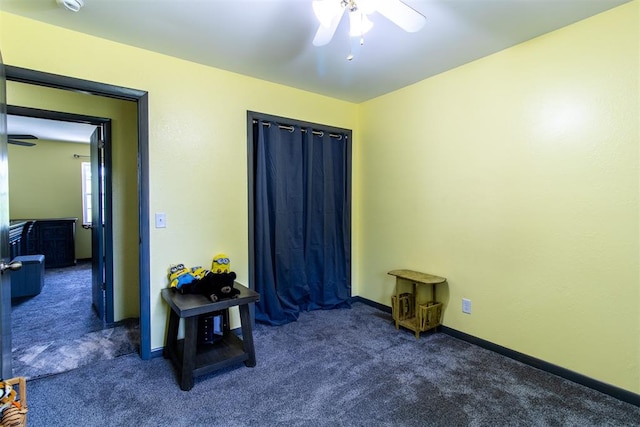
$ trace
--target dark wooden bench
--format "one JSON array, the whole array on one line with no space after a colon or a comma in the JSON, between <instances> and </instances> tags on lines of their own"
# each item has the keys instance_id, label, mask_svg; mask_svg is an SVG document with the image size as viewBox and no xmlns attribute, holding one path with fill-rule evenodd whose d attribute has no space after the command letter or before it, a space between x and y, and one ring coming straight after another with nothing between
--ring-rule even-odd
<instances>
[{"instance_id":1,"label":"dark wooden bench","mask_svg":"<svg viewBox=\"0 0 640 427\"><path fill-rule=\"evenodd\" d=\"M196 294L181 294L174 290L168 288L162 290L162 297L169 305L171 309L163 356L173 362L178 372L180 388L187 391L193 387L194 377L202 375L242 362L249 367L254 367L256 363L252 332L252 325L249 309L249 304L259 301L259 294L236 282L233 286L241 291L236 298L222 300L214 303L204 296ZM225 315L228 319L228 308L238 306L240 315L242 339L229 330L229 325L226 321L221 339L214 342L198 345L198 320L200 316L226 311ZM178 340L178 330L180 318L185 320L185 330L184 339Z\"/></svg>"}]
</instances>

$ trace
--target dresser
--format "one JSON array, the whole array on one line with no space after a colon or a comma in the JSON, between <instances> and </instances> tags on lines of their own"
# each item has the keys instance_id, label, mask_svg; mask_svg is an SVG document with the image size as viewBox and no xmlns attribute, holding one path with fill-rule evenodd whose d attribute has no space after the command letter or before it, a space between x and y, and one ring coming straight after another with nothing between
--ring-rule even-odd
<instances>
[{"instance_id":1,"label":"dresser","mask_svg":"<svg viewBox=\"0 0 640 427\"><path fill-rule=\"evenodd\" d=\"M10 259L12 259L23 254L23 232L25 232L25 228L30 222L22 220L18 220L16 221L10 221L9 234L9 249Z\"/></svg>"},{"instance_id":2,"label":"dresser","mask_svg":"<svg viewBox=\"0 0 640 427\"><path fill-rule=\"evenodd\" d=\"M46 219L34 219L12 220L12 223L17 224L22 222L28 225L23 227L20 245L20 253L15 255L30 255L43 254L45 257L45 268L55 268L72 266L76 264L75 251L75 230L77 218L48 218Z\"/></svg>"}]
</instances>

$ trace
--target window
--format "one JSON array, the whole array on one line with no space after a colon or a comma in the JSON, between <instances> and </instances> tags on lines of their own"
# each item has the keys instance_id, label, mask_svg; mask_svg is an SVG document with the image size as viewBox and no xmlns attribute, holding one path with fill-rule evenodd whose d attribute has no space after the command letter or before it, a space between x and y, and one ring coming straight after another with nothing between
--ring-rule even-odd
<instances>
[{"instance_id":1,"label":"window","mask_svg":"<svg viewBox=\"0 0 640 427\"><path fill-rule=\"evenodd\" d=\"M83 211L82 226L86 228L90 228L92 224L92 197L91 162L82 162L81 166L82 176L82 207ZM105 183L104 180L105 178L104 165L101 168L102 179L101 188L104 188ZM104 203L102 203L102 225L104 225L105 211Z\"/></svg>"},{"instance_id":2,"label":"window","mask_svg":"<svg viewBox=\"0 0 640 427\"><path fill-rule=\"evenodd\" d=\"M83 211L82 224L84 226L90 226L92 222L91 197L91 192L92 188L91 183L91 162L82 162L81 166L82 170L82 207Z\"/></svg>"}]
</instances>

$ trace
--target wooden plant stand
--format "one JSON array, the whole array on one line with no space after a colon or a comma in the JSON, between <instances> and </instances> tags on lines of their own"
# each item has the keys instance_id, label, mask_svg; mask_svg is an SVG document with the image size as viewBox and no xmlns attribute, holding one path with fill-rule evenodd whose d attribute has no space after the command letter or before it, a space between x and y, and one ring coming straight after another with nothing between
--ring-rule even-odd
<instances>
[{"instance_id":1,"label":"wooden plant stand","mask_svg":"<svg viewBox=\"0 0 640 427\"><path fill-rule=\"evenodd\" d=\"M396 277L395 295L392 298L392 314L395 324L396 329L402 326L415 332L416 339L418 339L421 332L437 328L440 324L442 316L442 303L437 301L436 294L436 284L447 282L445 278L415 271L402 269L389 271L388 274ZM418 288L426 285L431 285L431 300L425 301L421 300Z\"/></svg>"}]
</instances>

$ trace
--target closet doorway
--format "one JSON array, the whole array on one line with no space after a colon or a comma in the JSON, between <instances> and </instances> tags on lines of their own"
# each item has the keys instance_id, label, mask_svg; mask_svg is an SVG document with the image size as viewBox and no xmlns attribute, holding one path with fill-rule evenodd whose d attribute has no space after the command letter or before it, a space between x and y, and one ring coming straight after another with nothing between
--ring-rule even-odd
<instances>
[{"instance_id":1,"label":"closet doorway","mask_svg":"<svg viewBox=\"0 0 640 427\"><path fill-rule=\"evenodd\" d=\"M350 307L351 285L351 130L343 129L248 111L249 195L249 267L250 281L262 297L255 307L255 320L273 325L280 325L296 320L301 311Z\"/></svg>"}]
</instances>

